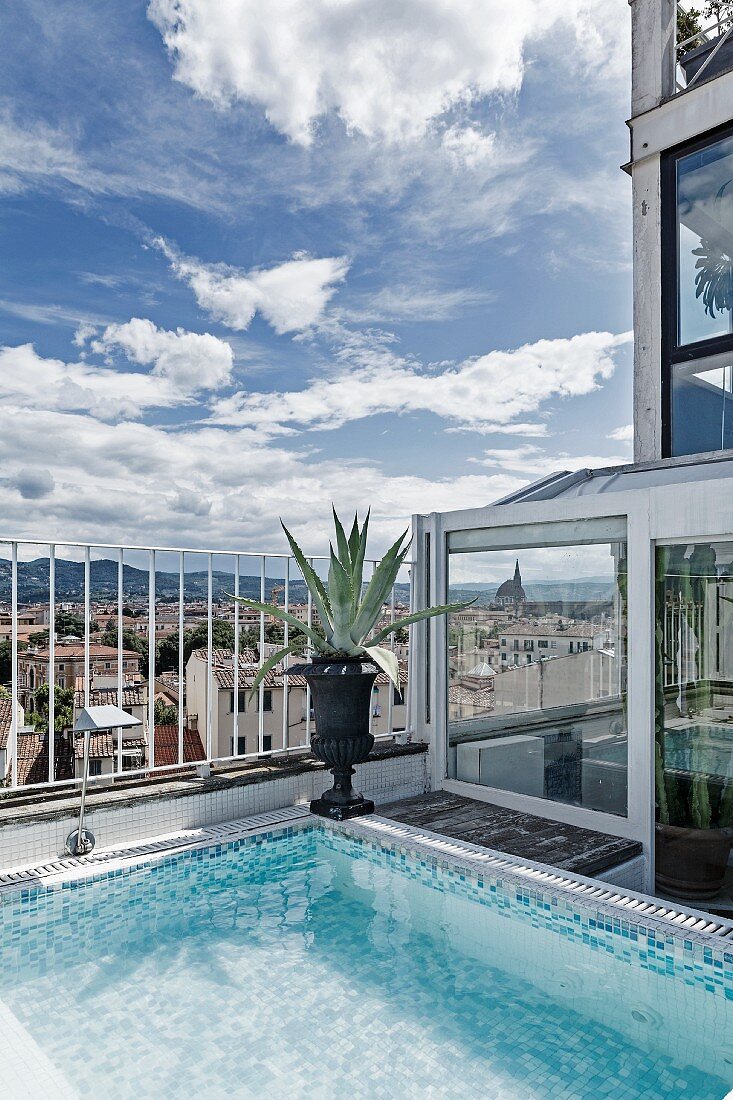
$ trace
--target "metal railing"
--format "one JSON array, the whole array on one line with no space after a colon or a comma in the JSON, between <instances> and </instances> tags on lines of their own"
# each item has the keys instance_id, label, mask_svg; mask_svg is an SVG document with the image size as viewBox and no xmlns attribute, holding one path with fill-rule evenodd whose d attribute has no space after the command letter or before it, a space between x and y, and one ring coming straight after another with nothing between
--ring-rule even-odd
<instances>
[{"instance_id":1,"label":"metal railing","mask_svg":"<svg viewBox=\"0 0 733 1100\"><path fill-rule=\"evenodd\" d=\"M715 21L697 30L685 38L679 38L678 28L680 17L688 15L691 9L678 2L677 7L677 20L675 24L675 48L673 54L675 66L675 93L686 91L704 81L706 72L710 76L711 68L719 57L726 43L733 38L733 17L726 17ZM686 54L703 45L712 45L712 49L688 80L682 63ZM730 66L733 70L733 60Z\"/></svg>"},{"instance_id":2,"label":"metal railing","mask_svg":"<svg viewBox=\"0 0 733 1100\"><path fill-rule=\"evenodd\" d=\"M311 654L304 638L304 657L290 656L258 688L256 730L252 731L252 711L240 708L240 692L254 676L257 665L242 663L242 605L225 597L220 572L226 576L226 591L240 596L242 579L259 584L258 598L269 601L273 587L284 596L284 610L303 609L305 625L314 626L312 601L292 556L282 553L117 545L63 541L45 543L0 537L0 568L5 561L4 578L0 573L0 599L6 651L9 643L10 674L0 678L10 695L10 727L0 731L0 788L27 790L77 786L74 737L70 727L56 733L62 652L67 645L58 636L60 605L67 604L84 615L83 636L76 644L77 656L69 658L75 713L77 697L88 707L101 689L124 708L125 690L139 689L147 727L143 764L127 769L123 731L117 729L110 771L89 777L92 784L149 776L209 765L257 759L308 750L313 730L309 687L292 683L289 667ZM178 633L177 667L165 670L177 675L177 758L156 763L156 703L157 617L177 604L175 622ZM378 741L410 729L410 694L404 689L404 722L397 721L394 693L391 683L378 685L383 706L370 708L370 723L374 724L376 709L382 715L373 731ZM136 671L124 668L130 646L125 645L124 608L129 605L147 614L147 630L138 634L147 639L147 699L141 658ZM24 728L25 702L34 701L34 732L42 765L47 755L47 773L42 780L32 768L32 780L19 781L19 739L32 731ZM187 631L206 624L204 711L199 683L193 704L187 666L194 659L203 665L202 646L184 664L184 640ZM104 654L108 661L94 658L91 620L100 605L116 620L114 654ZM394 623L398 603L414 608L410 566L404 566L382 618ZM47 652L24 643L20 636L20 616L30 608L42 617L34 632L48 631ZM233 627L232 657L218 655L214 627L223 611ZM60 582L61 563L82 567L82 592L69 599L69 586ZM115 563L114 591L93 576L95 562ZM222 698L229 698L229 689L220 687L217 676L231 670L233 704L222 729ZM186 759L184 733L199 735L203 754L200 759ZM266 658L268 616L259 611L259 664ZM48 684L47 722L38 719L36 692ZM294 721L290 698L297 689L305 699L305 717ZM147 576L147 594L125 578L126 567ZM277 707L265 710L266 692L280 693L282 715L277 722ZM99 665L109 664L106 681L116 676L116 686L99 686ZM308 558L315 571L325 571L329 560L325 554ZM278 645L287 646L294 635L288 624L276 624L283 629ZM205 606L191 597L201 585L201 574L205 574ZM71 775L61 775L59 749L63 747ZM46 679L34 676L42 653ZM165 602L157 591L163 577L168 584ZM36 600L19 599L19 589L36 593ZM293 600L294 583L303 595L299 603ZM257 747L245 751L254 735ZM190 720L195 712L198 717L195 730ZM204 569L190 569L192 559ZM373 572L378 562L367 558Z\"/></svg>"}]
</instances>

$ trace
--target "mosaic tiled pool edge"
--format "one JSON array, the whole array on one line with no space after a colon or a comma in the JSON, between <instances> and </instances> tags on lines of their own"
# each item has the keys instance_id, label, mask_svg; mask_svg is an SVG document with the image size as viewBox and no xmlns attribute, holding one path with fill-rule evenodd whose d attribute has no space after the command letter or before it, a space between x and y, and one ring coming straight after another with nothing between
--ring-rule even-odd
<instances>
[{"instance_id":1,"label":"mosaic tiled pool edge","mask_svg":"<svg viewBox=\"0 0 733 1100\"><path fill-rule=\"evenodd\" d=\"M630 962L704 988L733 1001L733 926L690 909L662 910L656 899L630 891L617 891L599 882L512 857L377 816L339 823L311 817L301 806L142 842L127 849L118 848L78 859L63 860L17 873L33 877L15 879L12 871L0 874L0 914L12 896L28 899L39 891L75 889L84 883L119 876L138 867L170 863L206 848L214 854L249 841L258 842L306 829L339 832L371 850L371 855L410 875L407 858L417 861L417 875L428 885L435 887L438 871L443 872L448 892L462 893L483 904L503 904L499 891L514 891L508 898L512 915L540 924ZM656 910L636 915L630 905ZM681 922L693 922L693 927L680 927Z\"/></svg>"}]
</instances>

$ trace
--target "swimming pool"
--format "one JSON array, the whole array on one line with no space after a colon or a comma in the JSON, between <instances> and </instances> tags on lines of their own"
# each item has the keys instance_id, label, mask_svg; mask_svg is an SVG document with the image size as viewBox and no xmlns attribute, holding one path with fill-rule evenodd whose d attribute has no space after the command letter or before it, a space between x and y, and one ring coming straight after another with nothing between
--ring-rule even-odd
<instances>
[{"instance_id":1,"label":"swimming pool","mask_svg":"<svg viewBox=\"0 0 733 1100\"><path fill-rule=\"evenodd\" d=\"M3 954L0 978L0 1066L36 1059L36 1081L55 1080L51 1091L26 1091L24 1095L119 1097L476 1097L515 1100L577 1098L721 1100L733 1085L733 943L632 915L605 902L579 901L568 888L499 870L473 868L453 843L445 860L416 845L381 840L374 824L322 825L306 821L226 843L199 847L55 884L0 891Z\"/></svg>"}]
</instances>

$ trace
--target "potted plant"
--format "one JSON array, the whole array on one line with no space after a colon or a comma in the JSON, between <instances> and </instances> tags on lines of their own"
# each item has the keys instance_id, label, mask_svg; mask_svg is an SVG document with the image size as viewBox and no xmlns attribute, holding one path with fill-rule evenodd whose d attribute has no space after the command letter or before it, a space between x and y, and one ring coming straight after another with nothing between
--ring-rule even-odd
<instances>
[{"instance_id":1,"label":"potted plant","mask_svg":"<svg viewBox=\"0 0 733 1100\"><path fill-rule=\"evenodd\" d=\"M715 49L715 55L706 66L699 78L700 83L733 69L733 0L710 0L702 14L705 20L714 20L716 35L706 40L697 36L703 29L699 22L701 13L693 8L686 11L678 7L677 40L687 44L678 48L678 60L684 72L686 86L690 83L706 62Z\"/></svg>"},{"instance_id":2,"label":"potted plant","mask_svg":"<svg viewBox=\"0 0 733 1100\"><path fill-rule=\"evenodd\" d=\"M404 531L378 564L365 588L363 576L369 519L369 512L361 529L356 515L348 539L334 508L336 552L331 544L327 584L323 583L284 524L282 526L322 624L324 636L274 604L238 597L240 603L266 613L306 634L315 652L308 663L292 666L289 671L303 674L310 687L315 717L315 733L311 741L311 752L329 767L335 779L332 788L310 804L311 812L340 820L374 811L374 804L352 788L353 766L366 761L375 741L369 730L370 700L375 679L381 669L399 690L399 665L393 652L380 644L392 633L418 621L466 608L467 602L424 609L373 631L411 547ZM262 664L253 684L253 693L269 671L297 649L297 642L281 649Z\"/></svg>"},{"instance_id":3,"label":"potted plant","mask_svg":"<svg viewBox=\"0 0 733 1100\"><path fill-rule=\"evenodd\" d=\"M691 701L697 713L706 713L714 702L711 682L706 672L706 617L708 613L710 588L716 581L716 553L711 545L697 544L690 554L684 545L657 549L656 594L655 760L656 815L655 838L655 874L657 889L669 895L700 900L716 896L722 887L733 839L733 778L710 774L705 742L699 728L693 733L688 759L681 760L668 750L666 721L668 709L676 719L689 718ZM677 610L677 628L664 631L664 615L670 606ZM665 691L665 668L675 670L671 690Z\"/></svg>"},{"instance_id":4,"label":"potted plant","mask_svg":"<svg viewBox=\"0 0 733 1100\"><path fill-rule=\"evenodd\" d=\"M689 775L665 771L658 743L655 747L658 818L655 834L656 886L664 893L690 899L704 899L716 896L722 887L733 841L733 780L729 779L723 783L710 777L702 770Z\"/></svg>"}]
</instances>

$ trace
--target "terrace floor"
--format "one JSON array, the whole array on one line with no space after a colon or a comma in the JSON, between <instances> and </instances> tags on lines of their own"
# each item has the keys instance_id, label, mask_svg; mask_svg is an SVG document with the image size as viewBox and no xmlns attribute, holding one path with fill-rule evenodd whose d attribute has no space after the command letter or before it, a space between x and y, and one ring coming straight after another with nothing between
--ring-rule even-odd
<instances>
[{"instance_id":1,"label":"terrace floor","mask_svg":"<svg viewBox=\"0 0 733 1100\"><path fill-rule=\"evenodd\" d=\"M438 791L379 806L377 811L380 816L504 853L590 877L597 876L642 854L642 846L639 842L565 824L443 791Z\"/></svg>"}]
</instances>

